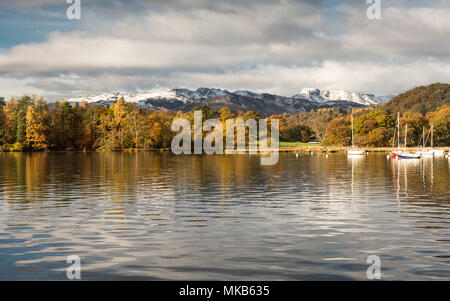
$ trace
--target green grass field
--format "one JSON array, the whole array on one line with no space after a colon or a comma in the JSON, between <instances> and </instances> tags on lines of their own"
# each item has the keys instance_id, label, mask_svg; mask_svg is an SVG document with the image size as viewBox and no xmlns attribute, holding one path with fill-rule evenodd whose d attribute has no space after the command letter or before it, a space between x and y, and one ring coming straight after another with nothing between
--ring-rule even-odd
<instances>
[{"instance_id":1,"label":"green grass field","mask_svg":"<svg viewBox=\"0 0 450 301\"><path fill-rule=\"evenodd\" d=\"M322 146L319 144L313 144L298 142L284 142L280 141L279 143L279 147L294 147L311 146Z\"/></svg>"}]
</instances>

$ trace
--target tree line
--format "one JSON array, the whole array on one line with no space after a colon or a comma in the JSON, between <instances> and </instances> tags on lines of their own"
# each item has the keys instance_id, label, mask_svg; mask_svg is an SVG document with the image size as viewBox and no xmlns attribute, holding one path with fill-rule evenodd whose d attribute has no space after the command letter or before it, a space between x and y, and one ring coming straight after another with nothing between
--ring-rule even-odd
<instances>
[{"instance_id":1,"label":"tree line","mask_svg":"<svg viewBox=\"0 0 450 301\"><path fill-rule=\"evenodd\" d=\"M133 103L127 103L121 98L109 107L85 103L71 104L66 101L57 101L50 104L35 96L26 96L6 102L0 100L0 151L55 150L101 150L108 151L132 149L145 150L166 149L170 147L173 136L177 134L171 131L172 121L176 118L186 118L193 124L195 110L202 110L203 120L215 118L222 122L225 136L225 120L233 118L252 119L258 120L262 117L256 112L252 111L232 113L227 106L216 111L208 107L198 107L189 112L177 112L140 109ZM372 107L349 110L336 107L319 109L315 111L292 114L273 115L268 118L268 126L270 130L270 119L279 119L280 141L306 142L317 140L327 145L346 146L351 145L351 113L354 117L355 144L362 146L380 147L392 145L396 117L396 113L382 108ZM450 124L450 105L443 105L435 111L424 114L412 112L403 113L400 122L402 126L401 130L403 135L404 125L408 123L408 146L417 146L422 133L422 127L429 129L432 123L434 127L434 145L439 146L450 146L449 128Z\"/></svg>"},{"instance_id":2,"label":"tree line","mask_svg":"<svg viewBox=\"0 0 450 301\"><path fill-rule=\"evenodd\" d=\"M184 118L193 123L194 117L193 111L201 109L204 120L214 118L222 121L225 135L225 120L232 118L253 119L258 120L262 117L256 112L252 111L232 113L229 108L225 107L216 112L208 107L198 107L187 113L177 112L140 109L133 103L126 103L121 97L112 105L107 107L94 104L83 103L71 104L66 101L57 101L50 104L33 95L19 98L0 103L0 151L54 150L103 150L108 151L132 149L145 150L165 149L170 148L172 137L177 134L171 131L172 121L176 118ZM282 116L274 115L268 118L270 129L270 120L274 118L280 118L280 139L288 141L309 141L312 132L309 127L301 125L294 125L288 128Z\"/></svg>"},{"instance_id":3,"label":"tree line","mask_svg":"<svg viewBox=\"0 0 450 301\"><path fill-rule=\"evenodd\" d=\"M394 133L396 124L397 112L391 112L388 110L372 108L366 109L358 109L353 112L354 120L354 139L355 145L370 147L387 147L392 146L396 139ZM404 145L405 126L408 125L406 145L412 147L421 145L421 140L424 127L426 132L425 136L429 136L431 125L433 125L433 140L435 146L450 146L450 105L444 104L435 111L424 114L413 112L404 112L400 118L400 131L401 143ZM343 116L332 119L328 124L325 136L325 142L330 145L345 146L351 145L351 113ZM430 146L429 141L426 145Z\"/></svg>"}]
</instances>

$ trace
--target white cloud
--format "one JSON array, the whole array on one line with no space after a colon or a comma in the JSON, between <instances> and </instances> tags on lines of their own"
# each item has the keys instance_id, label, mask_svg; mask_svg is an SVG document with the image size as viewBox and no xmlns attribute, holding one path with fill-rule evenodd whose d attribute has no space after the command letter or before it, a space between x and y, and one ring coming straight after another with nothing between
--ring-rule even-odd
<instances>
[{"instance_id":1,"label":"white cloud","mask_svg":"<svg viewBox=\"0 0 450 301\"><path fill-rule=\"evenodd\" d=\"M32 85L36 90L51 95L72 95L76 93L98 92L116 89L127 90L150 90L156 87L186 87L213 86L232 90L247 89L290 95L305 86L354 90L383 94L399 92L416 85L439 81L448 82L450 66L450 7L442 1L432 6L384 6L382 21L368 21L361 6L338 6L333 15L326 14L322 7L303 2L285 1L281 2L267 1L259 5L239 5L225 1L218 7L212 7L196 1L193 7L177 10L163 4L156 10L129 12L119 19L106 22L87 22L95 18L97 11L93 10L86 13L88 20L82 30L67 33L53 32L45 42L18 45L0 54L0 69L5 76L29 83L4 90L10 82L0 81L0 93L20 95Z\"/></svg>"}]
</instances>

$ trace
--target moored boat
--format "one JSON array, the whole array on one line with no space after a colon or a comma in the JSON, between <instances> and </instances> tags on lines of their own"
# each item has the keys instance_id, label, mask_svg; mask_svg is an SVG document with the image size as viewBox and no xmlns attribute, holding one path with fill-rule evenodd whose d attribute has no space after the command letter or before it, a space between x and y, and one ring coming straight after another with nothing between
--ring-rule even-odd
<instances>
[{"instance_id":1,"label":"moored boat","mask_svg":"<svg viewBox=\"0 0 450 301\"><path fill-rule=\"evenodd\" d=\"M421 140L422 146L422 150L415 153L418 154L419 154L423 156L434 156L434 151L429 149L425 149L426 143L427 139L428 141L428 135L426 140L425 137L425 127L423 127L423 131ZM419 144L420 146L420 143Z\"/></svg>"},{"instance_id":2,"label":"moored boat","mask_svg":"<svg viewBox=\"0 0 450 301\"><path fill-rule=\"evenodd\" d=\"M353 121L353 114L351 119L352 133L352 149L346 151L349 156L360 155L365 155L367 151L355 148L354 143L354 138Z\"/></svg>"},{"instance_id":3,"label":"moored boat","mask_svg":"<svg viewBox=\"0 0 450 301\"><path fill-rule=\"evenodd\" d=\"M395 145L395 139L397 135L397 140L398 150L395 150L391 152L391 155L393 159L399 158L398 157L398 155L404 152L400 150L400 113L398 113L397 118L396 126L397 130L394 130L393 143L393 148Z\"/></svg>"},{"instance_id":4,"label":"moored boat","mask_svg":"<svg viewBox=\"0 0 450 301\"><path fill-rule=\"evenodd\" d=\"M354 149L350 149L352 150L347 150L347 154L350 155L364 155L365 153L365 151L364 150Z\"/></svg>"},{"instance_id":5,"label":"moored boat","mask_svg":"<svg viewBox=\"0 0 450 301\"><path fill-rule=\"evenodd\" d=\"M415 153L411 153L406 151L407 147L407 140L408 124L405 125L405 130L404 147L405 151L395 152L395 157L393 158L406 159L420 159L421 157L421 156L420 152Z\"/></svg>"},{"instance_id":6,"label":"moored boat","mask_svg":"<svg viewBox=\"0 0 450 301\"><path fill-rule=\"evenodd\" d=\"M397 156L402 159L419 159L421 158L421 154L419 153L411 153L403 152L397 155Z\"/></svg>"}]
</instances>

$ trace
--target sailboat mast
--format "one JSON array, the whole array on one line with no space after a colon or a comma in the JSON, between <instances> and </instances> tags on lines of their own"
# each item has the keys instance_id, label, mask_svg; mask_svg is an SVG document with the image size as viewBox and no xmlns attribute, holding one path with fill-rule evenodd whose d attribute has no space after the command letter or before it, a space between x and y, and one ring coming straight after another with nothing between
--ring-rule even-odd
<instances>
[{"instance_id":1,"label":"sailboat mast","mask_svg":"<svg viewBox=\"0 0 450 301\"><path fill-rule=\"evenodd\" d=\"M407 123L405 126L405 151L407 147Z\"/></svg>"},{"instance_id":2,"label":"sailboat mast","mask_svg":"<svg viewBox=\"0 0 450 301\"><path fill-rule=\"evenodd\" d=\"M431 129L431 148L433 148L433 124L432 122Z\"/></svg>"},{"instance_id":3,"label":"sailboat mast","mask_svg":"<svg viewBox=\"0 0 450 301\"><path fill-rule=\"evenodd\" d=\"M352 131L352 148L354 148L354 137L353 122L353 114L351 119Z\"/></svg>"},{"instance_id":4,"label":"sailboat mast","mask_svg":"<svg viewBox=\"0 0 450 301\"><path fill-rule=\"evenodd\" d=\"M398 148L400 151L400 114L398 111L397 122L397 127L398 133L397 137L398 143Z\"/></svg>"},{"instance_id":5,"label":"sailboat mast","mask_svg":"<svg viewBox=\"0 0 450 301\"><path fill-rule=\"evenodd\" d=\"M422 147L424 151L425 148L425 128L423 125L422 143Z\"/></svg>"}]
</instances>

